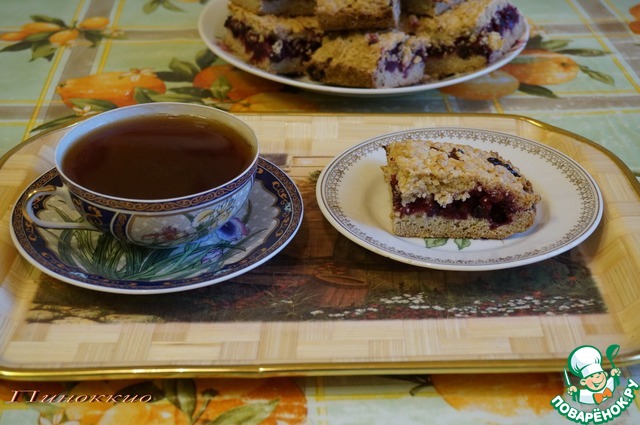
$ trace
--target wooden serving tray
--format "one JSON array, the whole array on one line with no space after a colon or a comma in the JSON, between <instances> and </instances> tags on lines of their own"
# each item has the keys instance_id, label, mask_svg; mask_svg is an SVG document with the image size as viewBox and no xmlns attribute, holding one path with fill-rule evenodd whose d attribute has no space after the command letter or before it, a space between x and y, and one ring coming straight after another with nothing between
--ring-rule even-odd
<instances>
[{"instance_id":1,"label":"wooden serving tray","mask_svg":"<svg viewBox=\"0 0 640 425\"><path fill-rule=\"evenodd\" d=\"M621 160L595 143L568 132L525 117L483 114L442 115L438 114L400 115L249 114L240 116L258 133L262 154L279 165L302 187L305 206L303 225L291 244L273 259L244 276L191 293L141 296L104 294L66 284L42 274L21 257L12 242L9 231L11 210L19 196L32 181L53 167L53 151L64 129L42 134L14 148L0 163L0 207L3 213L0 225L0 376L7 379L81 379L144 376L239 376L502 372L525 371L560 371L573 348L586 343L603 349L612 344L620 345L616 366L630 365L640 359L640 201L640 184ZM443 297L451 287L463 285L481 298L483 285L499 289L503 274L435 271L396 263L371 253L365 254L332 229L319 212L313 193L312 177L336 155L352 145L376 136L406 128L461 127L494 130L540 141L572 157L590 173L602 190L605 206L602 223L591 237L552 264L582 262L601 307L591 312L537 313L457 317L444 311L438 316L409 315L408 307L396 317L375 315L354 317L354 311L373 311L370 298L380 284L399 297L412 295L404 283L407 275L432 289L430 295ZM299 318L274 305L271 317L263 297L296 285L315 272L306 289L313 289L327 311L339 304L345 306L342 315ZM550 300L554 295L571 295L574 276L569 274L548 293L538 287L530 289L529 299ZM357 256L361 278L348 277L350 262L341 263L347 274L329 273L340 261ZM238 288L250 288L261 314L252 316L250 302L229 293ZM516 271L525 280L519 295L527 295L527 276L549 267L528 265ZM241 312L224 320L219 301L229 295L229 311ZM196 317L186 313L210 300L212 309ZM164 313L149 313L158 304L166 307ZM331 256L317 254L329 249ZM282 299L277 304L294 302Z\"/></svg>"}]
</instances>

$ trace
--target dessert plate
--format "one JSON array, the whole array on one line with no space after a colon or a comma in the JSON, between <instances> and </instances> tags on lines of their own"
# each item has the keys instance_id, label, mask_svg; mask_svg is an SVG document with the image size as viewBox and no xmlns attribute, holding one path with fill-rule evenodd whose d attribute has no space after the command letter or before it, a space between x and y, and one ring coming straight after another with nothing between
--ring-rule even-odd
<instances>
[{"instance_id":1,"label":"dessert plate","mask_svg":"<svg viewBox=\"0 0 640 425\"><path fill-rule=\"evenodd\" d=\"M597 227L603 212L603 199L599 188L591 176L576 162L562 153L543 144L517 136L487 130L454 128L431 128L397 132L370 139L350 148L333 159L320 175L316 193L320 209L331 224L341 233L356 243L376 253L398 261L418 266L447 270L490 270L514 267L541 261L571 249L587 238ZM391 230L391 199L380 168L387 163L383 146L395 141L412 138L470 145L474 147L497 152L517 166L532 183L535 192L541 196L534 224L529 230L503 240L437 239L406 238L395 236Z\"/></svg>"},{"instance_id":2,"label":"dessert plate","mask_svg":"<svg viewBox=\"0 0 640 425\"><path fill-rule=\"evenodd\" d=\"M461 74L448 78L427 83L404 87L378 89L341 87L324 84L305 77L291 77L273 74L251 65L230 52L223 41L225 32L224 23L228 15L227 10L228 0L210 0L199 15L198 28L201 38L213 53L227 62L245 71L269 80L311 91L327 94L355 96L387 96L420 92L439 88L459 83L484 75L501 67L511 61L524 49L529 37L529 29L528 24L522 36L503 57L484 68L470 73Z\"/></svg>"},{"instance_id":3,"label":"dessert plate","mask_svg":"<svg viewBox=\"0 0 640 425\"><path fill-rule=\"evenodd\" d=\"M292 180L280 168L260 157L255 182L248 201L243 208L228 224L211 236L174 249L151 249L122 244L112 237L95 231L42 229L34 225L22 215L26 196L31 190L48 185L62 186L60 176L55 168L42 175L25 190L13 209L10 231L14 243L22 255L32 264L43 272L60 280L77 286L99 291L128 294L153 294L188 290L221 282L247 272L267 261L285 247L295 235L302 221L303 207L301 195ZM75 210L58 198L45 197L33 204L38 215L50 220L82 220Z\"/></svg>"}]
</instances>

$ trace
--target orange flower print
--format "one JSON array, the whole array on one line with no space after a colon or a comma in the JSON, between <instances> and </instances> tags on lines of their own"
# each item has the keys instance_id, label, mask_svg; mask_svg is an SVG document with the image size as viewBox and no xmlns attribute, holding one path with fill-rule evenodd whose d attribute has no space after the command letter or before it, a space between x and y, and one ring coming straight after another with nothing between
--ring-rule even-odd
<instances>
[{"instance_id":1,"label":"orange flower print","mask_svg":"<svg viewBox=\"0 0 640 425\"><path fill-rule=\"evenodd\" d=\"M538 28L529 40L525 49L512 61L500 68L501 72L509 74L519 82L519 91L532 95L554 98L559 97L546 85L558 85L573 81L578 75L583 74L596 81L609 85L615 85L614 79L609 75L579 63L579 57L590 57L607 56L609 52L592 48L569 48L573 40L559 39L546 39L541 28Z\"/></svg>"},{"instance_id":2,"label":"orange flower print","mask_svg":"<svg viewBox=\"0 0 640 425\"><path fill-rule=\"evenodd\" d=\"M29 37L32 39L39 38L38 34L55 34L56 31L60 31L62 28L61 26L52 22L44 22L36 21L25 24L20 27L20 31L11 32L7 32L0 35L0 40L12 42L13 41L22 41ZM17 50L22 44L16 46L12 47ZM2 50L9 50L7 47Z\"/></svg>"},{"instance_id":3,"label":"orange flower print","mask_svg":"<svg viewBox=\"0 0 640 425\"><path fill-rule=\"evenodd\" d=\"M45 33L53 33L62 29L61 25L52 22L40 21L29 23L22 25L21 31L28 34Z\"/></svg>"},{"instance_id":4,"label":"orange flower print","mask_svg":"<svg viewBox=\"0 0 640 425\"><path fill-rule=\"evenodd\" d=\"M67 29L63 30L53 33L48 39L52 46L53 47L69 46L73 44L78 37L80 33L77 29Z\"/></svg>"},{"instance_id":5,"label":"orange flower print","mask_svg":"<svg viewBox=\"0 0 640 425\"><path fill-rule=\"evenodd\" d=\"M198 88L211 90L215 100L226 100L237 101L261 92L279 91L283 85L275 82L258 77L227 64L213 65L205 68L198 72L193 80L193 86Z\"/></svg>"},{"instance_id":6,"label":"orange flower print","mask_svg":"<svg viewBox=\"0 0 640 425\"><path fill-rule=\"evenodd\" d=\"M50 61L58 49L63 47L72 46L82 40L88 41L92 46L96 46L103 38L119 38L123 35L118 31L108 30L109 19L102 16L88 17L77 24L67 25L63 20L43 15L32 15L32 21L22 25L19 31L8 32L0 35L0 41L11 43L0 50L0 52L15 52L30 49L32 53L31 60L43 58Z\"/></svg>"},{"instance_id":7,"label":"orange flower print","mask_svg":"<svg viewBox=\"0 0 640 425\"><path fill-rule=\"evenodd\" d=\"M169 69L156 71L149 68L135 68L128 71L116 71L99 73L66 80L57 85L56 90L63 103L74 110L74 115L63 116L36 127L33 131L39 131L76 120L80 116L87 116L115 108L139 103L162 102L178 102L202 104L233 112L280 111L299 111L304 112L317 111L318 105L303 95L290 92L282 92L283 85L245 72L221 61L207 49L197 52L194 62L173 58L169 61ZM101 28L108 23L104 20L95 19L78 23L78 28L94 27Z\"/></svg>"},{"instance_id":8,"label":"orange flower print","mask_svg":"<svg viewBox=\"0 0 640 425\"><path fill-rule=\"evenodd\" d=\"M519 87L519 81L513 76L503 71L497 70L486 75L475 78L465 82L441 88L439 92L462 98L473 100L490 100L500 98L515 92Z\"/></svg>"},{"instance_id":9,"label":"orange flower print","mask_svg":"<svg viewBox=\"0 0 640 425\"><path fill-rule=\"evenodd\" d=\"M21 41L30 34L28 33L23 31L19 31L17 32L8 32L0 34L0 41L4 41L11 42Z\"/></svg>"},{"instance_id":10,"label":"orange flower print","mask_svg":"<svg viewBox=\"0 0 640 425\"><path fill-rule=\"evenodd\" d=\"M534 85L551 85L564 83L575 79L580 70L579 66L572 58L560 53L538 49L533 49L529 50L525 50L518 56L518 60L513 63L508 64L501 68L501 70L510 74L517 78L522 83Z\"/></svg>"},{"instance_id":11,"label":"orange flower print","mask_svg":"<svg viewBox=\"0 0 640 425\"><path fill-rule=\"evenodd\" d=\"M82 21L78 24L78 28L82 30L104 30L109 24L109 19L105 17L101 16L91 17L86 19Z\"/></svg>"},{"instance_id":12,"label":"orange flower print","mask_svg":"<svg viewBox=\"0 0 640 425\"><path fill-rule=\"evenodd\" d=\"M629 9L629 13L635 18L635 20L629 23L629 27L633 33L638 34L640 34L640 3L633 6Z\"/></svg>"},{"instance_id":13,"label":"orange flower print","mask_svg":"<svg viewBox=\"0 0 640 425\"><path fill-rule=\"evenodd\" d=\"M283 92L263 92L248 97L233 104L230 108L230 112L258 112L281 111L311 112L317 110L317 105L301 96L293 93Z\"/></svg>"},{"instance_id":14,"label":"orange flower print","mask_svg":"<svg viewBox=\"0 0 640 425\"><path fill-rule=\"evenodd\" d=\"M159 93L163 93L167 90L165 84L151 69L132 69L127 72L110 72L100 73L64 81L57 86L56 92L67 106L72 107L77 106L73 99L87 99L107 101L118 107L131 105L137 103L135 99L135 88L144 88Z\"/></svg>"},{"instance_id":15,"label":"orange flower print","mask_svg":"<svg viewBox=\"0 0 640 425\"><path fill-rule=\"evenodd\" d=\"M223 418L241 417L254 419L253 423L259 423L263 425L301 425L307 422L307 403L305 394L293 380L285 378L272 378L270 379L198 379L197 384L199 394L211 393L215 395L209 399L199 396L198 404L207 403L204 411L200 419L207 423L217 421L224 424ZM258 421L259 417L263 421Z\"/></svg>"},{"instance_id":16,"label":"orange flower print","mask_svg":"<svg viewBox=\"0 0 640 425\"><path fill-rule=\"evenodd\" d=\"M553 408L550 403L553 398L564 391L563 384L558 374L539 374L520 374L516 375L508 374L468 374L432 375L431 380L434 387L440 396L450 405L459 411L482 412L498 415L502 417L519 417L523 423L538 417L548 414ZM493 396L486 394L489 387L499 392L499 396Z\"/></svg>"}]
</instances>

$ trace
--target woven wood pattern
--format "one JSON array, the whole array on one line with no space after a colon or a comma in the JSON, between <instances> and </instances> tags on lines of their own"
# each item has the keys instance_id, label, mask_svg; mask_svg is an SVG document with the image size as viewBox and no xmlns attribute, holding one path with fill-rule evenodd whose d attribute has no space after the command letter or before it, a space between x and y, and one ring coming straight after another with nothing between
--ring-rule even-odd
<instances>
[{"instance_id":1,"label":"woven wood pattern","mask_svg":"<svg viewBox=\"0 0 640 425\"><path fill-rule=\"evenodd\" d=\"M637 276L640 266L640 185L619 160L592 143L570 133L522 117L486 115L263 115L241 115L258 133L262 154L287 152L290 156L289 174L294 178L307 176L349 146L378 135L410 128L433 127L461 127L489 129L517 135L545 143L569 155L589 171L601 188L605 202L604 220L594 234L580 246L608 308L607 314L572 316L539 316L508 318L476 318L429 320L360 321L261 323L185 323L49 324L23 322L25 313L40 281L40 273L18 254L10 238L9 217L14 202L30 182L52 167L53 150L62 130L42 136L21 146L6 158L0 170L0 202L3 213L0 225L0 348L0 367L6 377L25 377L124 376L136 373L168 375L178 373L243 375L247 374L383 372L413 371L450 372L454 370L557 370L576 346L586 344L603 347L616 343L622 347L615 364L635 362L640 354L640 287Z\"/></svg>"}]
</instances>

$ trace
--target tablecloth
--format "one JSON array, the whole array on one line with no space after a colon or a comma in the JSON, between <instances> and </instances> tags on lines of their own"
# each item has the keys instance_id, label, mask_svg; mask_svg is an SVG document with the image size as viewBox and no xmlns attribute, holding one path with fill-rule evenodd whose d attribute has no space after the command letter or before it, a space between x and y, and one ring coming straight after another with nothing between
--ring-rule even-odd
<instances>
[{"instance_id":1,"label":"tablecloth","mask_svg":"<svg viewBox=\"0 0 640 425\"><path fill-rule=\"evenodd\" d=\"M524 115L589 138L617 155L637 176L640 172L640 6L637 0L543 0L535 2L512 0L528 18L531 31L529 44L514 62L495 72L456 86L388 98L334 96L306 91L271 82L241 72L210 54L199 35L196 21L207 1L181 0L5 0L0 7L0 153L8 153L26 139L48 129L94 113L135 103L165 101L199 102L239 114L246 112L365 113L487 113ZM237 423L320 424L421 423L504 424L586 422L584 406L566 397L566 383L561 369L554 373L490 374L448 374L393 376L312 376L302 377L104 380L76 382L48 382L0 381L0 424L127 424ZM634 383L640 380L640 370L623 367L621 383L611 401L598 409L604 416L590 417L591 423L638 424L640 415Z\"/></svg>"}]
</instances>

